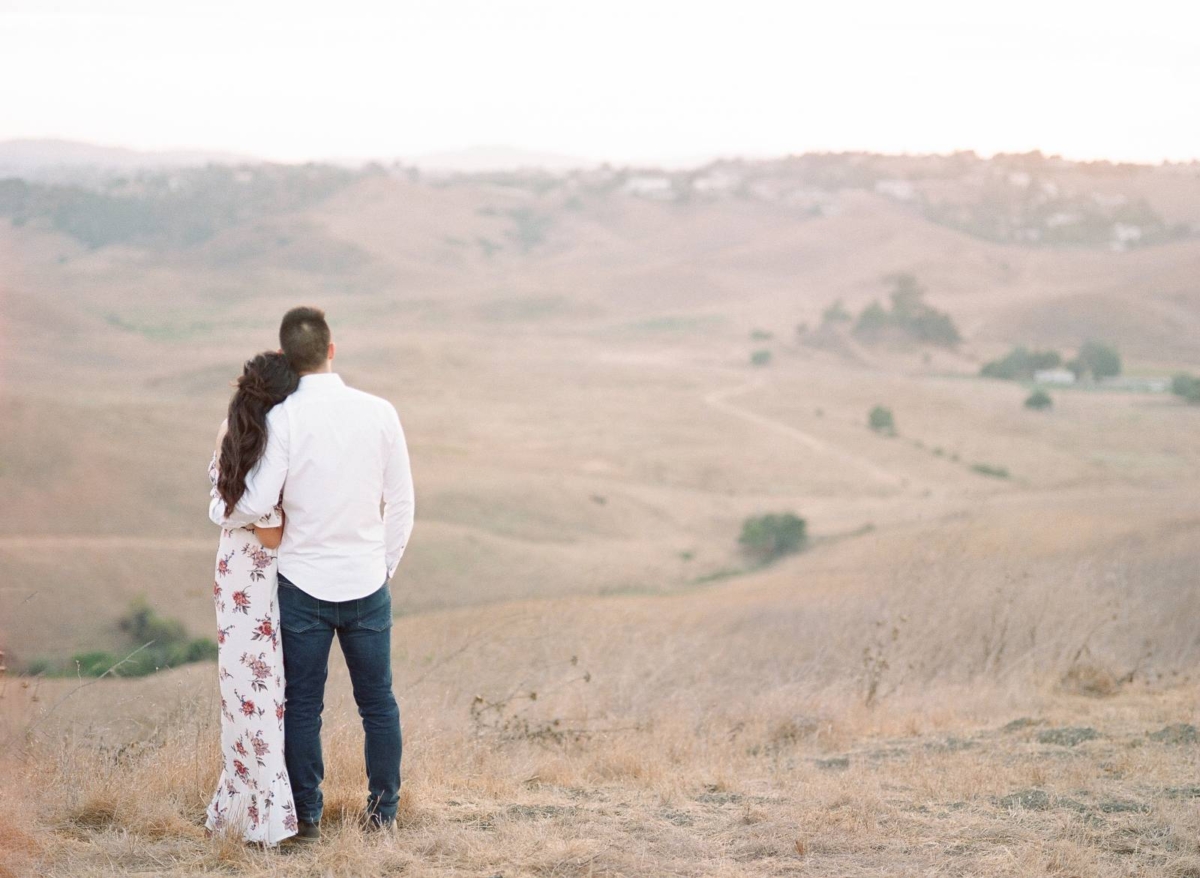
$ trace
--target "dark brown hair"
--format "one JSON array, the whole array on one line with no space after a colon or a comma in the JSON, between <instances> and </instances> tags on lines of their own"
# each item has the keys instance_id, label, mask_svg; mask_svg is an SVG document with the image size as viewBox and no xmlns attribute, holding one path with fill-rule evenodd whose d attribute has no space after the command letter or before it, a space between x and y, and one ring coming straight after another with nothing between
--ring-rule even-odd
<instances>
[{"instance_id":1,"label":"dark brown hair","mask_svg":"<svg viewBox=\"0 0 1200 878\"><path fill-rule=\"evenodd\" d=\"M297 389L299 378L283 354L269 352L260 354L245 363L243 373L236 383L236 389L228 408L228 428L221 445L217 491L225 503L225 515L231 514L244 493L246 477L264 455L267 442L267 412Z\"/></svg>"},{"instance_id":2,"label":"dark brown hair","mask_svg":"<svg viewBox=\"0 0 1200 878\"><path fill-rule=\"evenodd\" d=\"M318 371L327 360L331 335L323 310L316 308L304 306L287 311L281 323L279 333L280 347L297 374Z\"/></svg>"}]
</instances>

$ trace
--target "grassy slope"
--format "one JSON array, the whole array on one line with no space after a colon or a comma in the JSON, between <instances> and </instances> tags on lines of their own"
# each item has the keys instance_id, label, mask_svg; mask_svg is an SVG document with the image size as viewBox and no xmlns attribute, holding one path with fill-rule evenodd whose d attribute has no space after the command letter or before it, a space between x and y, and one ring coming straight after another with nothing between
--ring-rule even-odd
<instances>
[{"instance_id":1,"label":"grassy slope","mask_svg":"<svg viewBox=\"0 0 1200 878\"><path fill-rule=\"evenodd\" d=\"M871 196L847 196L840 215L816 221L734 203L682 208L613 198L569 212L535 203L554 218L542 247L485 254L476 239L513 242L512 193L415 187L374 180L285 225L296 243L284 255L230 262L236 240L172 258L111 249L88 253L35 230L2 230L5 382L1 387L0 618L11 657L113 646L112 620L140 593L203 635L211 624L209 532L195 506L232 364L269 341L278 311L302 298L324 304L335 319L347 378L398 402L417 461L421 519L398 591L396 676L405 701L409 788L398 838L365 843L341 820L359 805L358 746L343 673L332 681L330 798L335 838L319 852L290 861L203 841L197 823L214 777L211 668L198 666L138 681L0 683L5 748L28 739L25 756L4 766L0 868L64 874L186 874L233 869L253 874L914 874L1193 874L1197 867L1193 750L1146 738L1165 723L1194 722L1196 515L1195 411L1152 397L1058 392L1052 414L1025 412L1019 387L958 378L1002 342L1025 341L1030 315L1055 308L1046 339L1059 344L1111 325L1130 334L1117 340L1158 368L1186 365L1188 352L1159 344L1197 319L1178 285L1194 272L1193 244L1120 255L997 248L918 222ZM853 305L880 294L880 274L914 269L969 333L963 353L932 358L867 350L857 362L795 344L791 328L841 294ZM814 550L769 570L701 586L696 581L738 565L733 538L744 515L790 507L809 517ZM880 401L895 409L901 435L884 439L864 429L866 409ZM1093 725L1099 736L1074 747L1037 741L1042 730ZM776 332L770 369L748 367L753 327ZM988 479L968 469L980 462L1009 468L1011 480ZM503 706L471 723L473 697ZM1033 787L1047 799L1004 800ZM1035 725L997 731L1023 715Z\"/></svg>"}]
</instances>

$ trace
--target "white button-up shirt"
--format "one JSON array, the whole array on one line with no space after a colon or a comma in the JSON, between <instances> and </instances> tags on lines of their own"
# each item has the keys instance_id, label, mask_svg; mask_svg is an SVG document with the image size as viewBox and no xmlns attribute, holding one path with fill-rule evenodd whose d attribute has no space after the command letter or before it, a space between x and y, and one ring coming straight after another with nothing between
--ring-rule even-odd
<instances>
[{"instance_id":1,"label":"white button-up shirt","mask_svg":"<svg viewBox=\"0 0 1200 878\"><path fill-rule=\"evenodd\" d=\"M224 516L224 501L217 498L210 505L210 519L224 527L251 524L281 501L286 518L278 558L278 572L308 594L327 601L346 601L372 594L396 571L414 523L414 492L405 437L395 408L384 399L347 387L336 373L318 373L302 376L297 390L268 413L268 443L263 457L246 479L246 490L230 517Z\"/></svg>"}]
</instances>

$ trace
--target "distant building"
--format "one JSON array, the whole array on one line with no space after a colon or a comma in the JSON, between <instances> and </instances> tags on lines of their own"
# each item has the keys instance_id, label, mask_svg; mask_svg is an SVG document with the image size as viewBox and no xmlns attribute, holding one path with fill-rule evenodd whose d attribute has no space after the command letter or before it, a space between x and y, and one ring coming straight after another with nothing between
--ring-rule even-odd
<instances>
[{"instance_id":1,"label":"distant building","mask_svg":"<svg viewBox=\"0 0 1200 878\"><path fill-rule=\"evenodd\" d=\"M1065 368L1057 368L1055 369L1038 370L1034 374L1034 382L1038 384L1055 385L1062 386L1075 384L1077 379L1075 373Z\"/></svg>"},{"instance_id":2,"label":"distant building","mask_svg":"<svg viewBox=\"0 0 1200 878\"><path fill-rule=\"evenodd\" d=\"M1140 226L1133 224L1118 222L1113 224L1113 244L1115 249L1126 249L1129 245L1137 243L1143 236L1143 231Z\"/></svg>"},{"instance_id":3,"label":"distant building","mask_svg":"<svg viewBox=\"0 0 1200 878\"><path fill-rule=\"evenodd\" d=\"M898 179L886 179L877 181L874 188L876 193L902 201L909 201L915 197L916 191L913 183L908 180Z\"/></svg>"},{"instance_id":4,"label":"distant building","mask_svg":"<svg viewBox=\"0 0 1200 878\"><path fill-rule=\"evenodd\" d=\"M1171 386L1171 379L1156 377L1116 376L1102 379L1099 383L1104 387L1111 389L1139 393L1164 393L1169 391Z\"/></svg>"},{"instance_id":5,"label":"distant building","mask_svg":"<svg viewBox=\"0 0 1200 878\"><path fill-rule=\"evenodd\" d=\"M1080 222L1081 216L1077 213L1059 211L1046 218L1045 225L1050 228L1054 228L1076 224Z\"/></svg>"},{"instance_id":6,"label":"distant building","mask_svg":"<svg viewBox=\"0 0 1200 878\"><path fill-rule=\"evenodd\" d=\"M661 200L673 200L674 194L671 179L665 176L636 175L629 178L625 183L623 189L626 193L640 197Z\"/></svg>"},{"instance_id":7,"label":"distant building","mask_svg":"<svg viewBox=\"0 0 1200 878\"><path fill-rule=\"evenodd\" d=\"M702 194L722 194L731 192L741 185L742 181L741 175L721 170L714 170L693 179L692 186L695 191Z\"/></svg>"}]
</instances>

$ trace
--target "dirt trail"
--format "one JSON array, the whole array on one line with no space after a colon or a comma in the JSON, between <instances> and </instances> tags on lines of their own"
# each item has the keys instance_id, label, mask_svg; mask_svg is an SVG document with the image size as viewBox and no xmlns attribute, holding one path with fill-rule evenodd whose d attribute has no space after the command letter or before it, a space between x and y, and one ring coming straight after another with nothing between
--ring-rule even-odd
<instances>
[{"instance_id":1,"label":"dirt trail","mask_svg":"<svg viewBox=\"0 0 1200 878\"><path fill-rule=\"evenodd\" d=\"M815 452L843 462L892 487L902 490L913 486L909 480L895 472L881 468L865 457L848 452L796 427L738 406L732 403L731 399L762 387L765 381L759 377L734 387L715 390L705 395L702 400L706 405L724 413L775 431L800 442Z\"/></svg>"}]
</instances>

